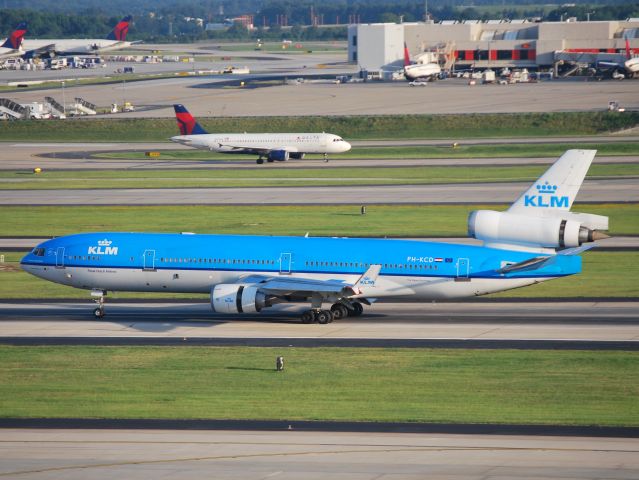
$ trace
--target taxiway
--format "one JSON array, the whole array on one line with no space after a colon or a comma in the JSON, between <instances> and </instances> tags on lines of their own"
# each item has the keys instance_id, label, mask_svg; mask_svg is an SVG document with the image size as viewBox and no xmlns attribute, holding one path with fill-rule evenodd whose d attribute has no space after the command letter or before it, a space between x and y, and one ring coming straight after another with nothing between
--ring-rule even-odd
<instances>
[{"instance_id":1,"label":"taxiway","mask_svg":"<svg viewBox=\"0 0 639 480\"><path fill-rule=\"evenodd\" d=\"M241 431L133 430L127 429L85 430L46 429L3 429L0 447L0 476L41 480L56 478L94 480L118 478L136 479L161 478L272 479L411 480L419 478L453 478L457 480L542 478L549 479L636 479L639 474L639 439L547 436L411 434L394 433L300 432L294 430L275 432Z\"/></svg>"}]
</instances>

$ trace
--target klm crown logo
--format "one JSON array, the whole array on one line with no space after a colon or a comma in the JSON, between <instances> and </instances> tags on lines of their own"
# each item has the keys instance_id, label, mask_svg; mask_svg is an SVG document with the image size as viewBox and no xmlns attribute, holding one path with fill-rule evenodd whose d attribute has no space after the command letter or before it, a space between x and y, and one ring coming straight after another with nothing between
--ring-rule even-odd
<instances>
[{"instance_id":1,"label":"klm crown logo","mask_svg":"<svg viewBox=\"0 0 639 480\"><path fill-rule=\"evenodd\" d=\"M88 246L88 255L118 255L118 247L112 246L112 241L107 239L103 239L98 241L98 246Z\"/></svg>"},{"instance_id":2,"label":"klm crown logo","mask_svg":"<svg viewBox=\"0 0 639 480\"><path fill-rule=\"evenodd\" d=\"M529 207L554 208L569 208L569 196L561 196L555 195L558 189L558 185L553 185L546 181L545 183L536 185L537 195L525 195L524 200L524 206Z\"/></svg>"}]
</instances>

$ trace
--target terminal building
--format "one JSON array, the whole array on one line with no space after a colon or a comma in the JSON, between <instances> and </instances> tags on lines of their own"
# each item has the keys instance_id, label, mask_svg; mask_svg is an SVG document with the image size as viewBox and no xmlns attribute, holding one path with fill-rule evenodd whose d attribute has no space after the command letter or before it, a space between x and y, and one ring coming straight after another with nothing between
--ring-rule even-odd
<instances>
[{"instance_id":1,"label":"terminal building","mask_svg":"<svg viewBox=\"0 0 639 480\"><path fill-rule=\"evenodd\" d=\"M562 22L537 22L525 20L494 20L443 21L438 23L366 24L350 25L348 29L348 61L358 64L361 69L372 73L400 69L403 65L403 46L406 42L412 58L424 52L434 52L445 69L489 68L515 68L544 69L551 68L559 61L586 63L626 58L626 38L632 50L639 55L639 18L633 18L622 21L597 21L579 22L572 18Z\"/></svg>"}]
</instances>

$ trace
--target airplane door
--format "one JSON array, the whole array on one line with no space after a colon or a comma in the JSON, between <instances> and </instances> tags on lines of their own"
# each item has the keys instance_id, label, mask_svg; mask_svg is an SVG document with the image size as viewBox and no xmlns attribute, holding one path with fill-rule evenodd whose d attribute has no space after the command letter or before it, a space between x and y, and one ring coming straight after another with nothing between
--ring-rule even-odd
<instances>
[{"instance_id":1,"label":"airplane door","mask_svg":"<svg viewBox=\"0 0 639 480\"><path fill-rule=\"evenodd\" d=\"M469 258L459 258L457 262L457 276L456 280L460 281L469 280Z\"/></svg>"},{"instance_id":2,"label":"airplane door","mask_svg":"<svg viewBox=\"0 0 639 480\"><path fill-rule=\"evenodd\" d=\"M56 251L56 268L64 268L64 262L65 248L63 247L58 247Z\"/></svg>"},{"instance_id":3,"label":"airplane door","mask_svg":"<svg viewBox=\"0 0 639 480\"><path fill-rule=\"evenodd\" d=\"M146 250L145 249L143 259L144 257L143 269L146 271L155 271L155 250Z\"/></svg>"},{"instance_id":4,"label":"airplane door","mask_svg":"<svg viewBox=\"0 0 639 480\"><path fill-rule=\"evenodd\" d=\"M280 274L290 274L291 272L292 254L290 253L281 253L280 258Z\"/></svg>"}]
</instances>

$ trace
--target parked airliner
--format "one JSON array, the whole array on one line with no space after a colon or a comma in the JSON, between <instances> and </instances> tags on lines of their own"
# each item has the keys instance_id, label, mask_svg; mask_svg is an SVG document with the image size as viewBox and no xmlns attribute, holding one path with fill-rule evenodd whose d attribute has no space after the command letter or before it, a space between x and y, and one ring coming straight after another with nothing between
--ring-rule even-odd
<instances>
[{"instance_id":1,"label":"parked airliner","mask_svg":"<svg viewBox=\"0 0 639 480\"><path fill-rule=\"evenodd\" d=\"M477 296L525 286L580 273L582 264L579 253L594 245L594 241L608 236L599 231L608 229L608 217L569 211L596 152L592 150L568 150L505 212L479 210L471 213L468 222L469 235L485 242L480 246L406 240L143 233L84 233L51 239L40 244L22 259L21 266L27 272L50 281L91 291L98 305L93 314L99 318L104 316L104 301L107 291L174 292L208 293L214 312L234 314L253 314L278 303L299 302L311 304L301 317L304 323L327 323L345 316L363 314L363 304L371 305L378 299L416 302Z\"/></svg>"},{"instance_id":2,"label":"parked airliner","mask_svg":"<svg viewBox=\"0 0 639 480\"><path fill-rule=\"evenodd\" d=\"M423 62L420 57L416 63L411 62L408 48L405 42L404 44L404 75L407 81L412 81L421 80L428 81L432 81L437 79L441 73L441 68L437 63L427 62ZM421 56L428 56L426 53Z\"/></svg>"},{"instance_id":3,"label":"parked airliner","mask_svg":"<svg viewBox=\"0 0 639 480\"><path fill-rule=\"evenodd\" d=\"M0 59L21 56L24 54L22 47L24 37L27 31L27 24L23 21L11 32L5 41L0 47Z\"/></svg>"},{"instance_id":4,"label":"parked airliner","mask_svg":"<svg viewBox=\"0 0 639 480\"><path fill-rule=\"evenodd\" d=\"M171 141L192 147L220 153L237 154L253 154L258 155L257 164L263 164L265 157L268 162L281 161L286 161L290 158L297 159L302 159L306 153L314 153L323 154L326 160L329 153L342 153L351 149L351 145L339 136L327 133L264 133L250 134L208 133L195 119L182 104L175 104L174 108L180 135L172 137Z\"/></svg>"},{"instance_id":5,"label":"parked airliner","mask_svg":"<svg viewBox=\"0 0 639 480\"><path fill-rule=\"evenodd\" d=\"M125 40L128 32L131 16L127 16L117 23L113 30L107 35L106 39L57 39L29 40L28 38L23 41L23 48L25 57L49 57L65 55L76 55L99 54L130 47L132 43Z\"/></svg>"}]
</instances>

